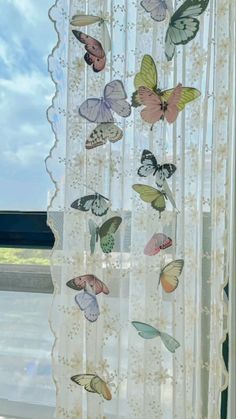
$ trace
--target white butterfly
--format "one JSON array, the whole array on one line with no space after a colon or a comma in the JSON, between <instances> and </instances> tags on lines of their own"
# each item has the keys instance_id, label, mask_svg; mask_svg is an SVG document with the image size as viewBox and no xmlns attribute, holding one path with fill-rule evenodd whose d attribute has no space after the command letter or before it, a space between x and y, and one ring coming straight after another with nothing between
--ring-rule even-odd
<instances>
[{"instance_id":1,"label":"white butterfly","mask_svg":"<svg viewBox=\"0 0 236 419\"><path fill-rule=\"evenodd\" d=\"M86 289L82 291L75 296L75 300L78 305L83 312L84 310L84 315L86 319L92 322L96 321L100 313L98 304L96 296L93 291L91 287L87 284L86 285Z\"/></svg>"},{"instance_id":2,"label":"white butterfly","mask_svg":"<svg viewBox=\"0 0 236 419\"><path fill-rule=\"evenodd\" d=\"M172 1L170 0L142 0L140 4L146 11L150 13L152 19L159 22L163 21L166 17L167 12L168 10L171 15L173 11L172 5Z\"/></svg>"},{"instance_id":3,"label":"white butterfly","mask_svg":"<svg viewBox=\"0 0 236 419\"><path fill-rule=\"evenodd\" d=\"M84 101L79 108L79 115L91 122L104 123L111 122L109 123L115 122L111 111L113 111L123 118L128 117L131 113L131 108L130 104L126 101L127 97L123 84L120 80L114 80L106 85L104 89L104 96L101 98L90 98Z\"/></svg>"},{"instance_id":4,"label":"white butterfly","mask_svg":"<svg viewBox=\"0 0 236 419\"><path fill-rule=\"evenodd\" d=\"M91 132L87 140L85 145L86 149L92 149L99 146L106 144L106 143L108 139L111 143L115 143L117 141L121 140L123 136L123 130L113 123L101 123Z\"/></svg>"}]
</instances>

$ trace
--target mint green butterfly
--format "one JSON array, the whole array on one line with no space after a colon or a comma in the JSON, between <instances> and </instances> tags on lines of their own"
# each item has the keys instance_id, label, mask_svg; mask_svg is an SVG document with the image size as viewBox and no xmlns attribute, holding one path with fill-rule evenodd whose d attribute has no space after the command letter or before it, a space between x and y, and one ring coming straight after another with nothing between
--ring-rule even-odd
<instances>
[{"instance_id":1,"label":"mint green butterfly","mask_svg":"<svg viewBox=\"0 0 236 419\"><path fill-rule=\"evenodd\" d=\"M100 246L103 252L105 253L109 253L111 252L113 248L115 243L114 234L117 230L122 222L122 218L117 216L111 218L106 221L99 227L94 221L90 219L89 222L90 242L90 246L91 254L93 254L95 250L96 243L98 242L98 238L100 237Z\"/></svg>"},{"instance_id":2,"label":"mint green butterfly","mask_svg":"<svg viewBox=\"0 0 236 419\"><path fill-rule=\"evenodd\" d=\"M159 336L165 346L170 352L174 353L176 349L180 346L179 342L169 335L163 332L161 332L157 329L145 323L134 321L131 322L138 332L139 336L140 336L144 339L152 339Z\"/></svg>"}]
</instances>

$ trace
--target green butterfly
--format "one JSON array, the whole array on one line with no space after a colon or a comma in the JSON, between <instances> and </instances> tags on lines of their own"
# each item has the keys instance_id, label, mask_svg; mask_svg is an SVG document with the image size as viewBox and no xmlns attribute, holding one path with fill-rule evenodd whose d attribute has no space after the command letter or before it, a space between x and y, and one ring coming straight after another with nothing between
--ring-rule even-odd
<instances>
[{"instance_id":1,"label":"green butterfly","mask_svg":"<svg viewBox=\"0 0 236 419\"><path fill-rule=\"evenodd\" d=\"M161 99L163 103L168 103L167 102L175 88L162 91L158 86L158 75L156 65L153 59L150 55L144 55L141 64L140 72L135 75L134 81L134 85L136 90L132 96L132 106L137 107L143 105L139 97L138 88L145 87L151 90L158 95ZM181 100L177 103L177 107L179 111L183 110L186 104L196 99L201 95L200 91L194 88L190 87L182 87Z\"/></svg>"},{"instance_id":2,"label":"green butterfly","mask_svg":"<svg viewBox=\"0 0 236 419\"><path fill-rule=\"evenodd\" d=\"M116 232L120 225L122 221L121 217L116 216L109 219L103 223L101 227L98 226L94 221L90 219L89 222L90 242L90 246L91 254L93 254L95 250L96 242L98 242L98 238L100 237L100 246L103 252L106 253L110 253L112 250L114 246L115 241L114 237L114 233Z\"/></svg>"},{"instance_id":3,"label":"green butterfly","mask_svg":"<svg viewBox=\"0 0 236 419\"><path fill-rule=\"evenodd\" d=\"M163 332L161 332L157 329L145 323L134 321L131 322L138 332L139 336L140 336L144 339L152 339L159 336L165 346L170 352L174 353L176 349L180 346L179 342L169 335Z\"/></svg>"},{"instance_id":4,"label":"green butterfly","mask_svg":"<svg viewBox=\"0 0 236 419\"><path fill-rule=\"evenodd\" d=\"M131 187L138 193L139 193L140 197L144 202L151 203L151 205L155 210L159 211L160 217L162 212L165 210L166 206L165 200L166 198L166 194L150 186L139 184L135 184Z\"/></svg>"},{"instance_id":5,"label":"green butterfly","mask_svg":"<svg viewBox=\"0 0 236 419\"><path fill-rule=\"evenodd\" d=\"M210 0L186 0L175 12L170 19L168 28L166 33L165 42L165 54L168 61L172 60L175 52L176 45L180 44L185 45L195 37L198 32L200 23L196 16L200 16L206 9Z\"/></svg>"}]
</instances>

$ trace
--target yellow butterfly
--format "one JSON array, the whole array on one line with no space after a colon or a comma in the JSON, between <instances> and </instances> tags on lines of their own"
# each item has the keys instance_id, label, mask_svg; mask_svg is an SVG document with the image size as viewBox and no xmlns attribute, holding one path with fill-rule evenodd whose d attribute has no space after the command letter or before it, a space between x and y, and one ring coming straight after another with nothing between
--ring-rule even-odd
<instances>
[{"instance_id":1,"label":"yellow butterfly","mask_svg":"<svg viewBox=\"0 0 236 419\"><path fill-rule=\"evenodd\" d=\"M139 193L140 197L144 202L151 203L151 205L155 210L159 211L159 214L164 211L166 207L165 198L165 194L157 189L150 186L139 184L135 184L131 187L138 193Z\"/></svg>"},{"instance_id":2,"label":"yellow butterfly","mask_svg":"<svg viewBox=\"0 0 236 419\"><path fill-rule=\"evenodd\" d=\"M163 288L166 293L170 293L174 291L177 287L179 282L179 278L177 278L181 275L184 265L184 261L183 259L179 259L173 261L168 264L161 270L159 278L159 284L160 282Z\"/></svg>"},{"instance_id":3,"label":"yellow butterfly","mask_svg":"<svg viewBox=\"0 0 236 419\"><path fill-rule=\"evenodd\" d=\"M105 381L101 379L98 375L92 374L81 374L71 377L72 381L79 385L84 386L85 390L92 393L96 393L103 396L103 398L107 400L111 400L112 396L109 388Z\"/></svg>"},{"instance_id":4,"label":"yellow butterfly","mask_svg":"<svg viewBox=\"0 0 236 419\"><path fill-rule=\"evenodd\" d=\"M144 55L141 64L140 72L136 74L134 81L134 85L136 90L132 96L132 107L139 107L142 103L140 99L138 90L142 87L143 88L148 88L159 96L163 103L167 103L175 88L170 89L166 90L161 90L158 86L158 75L156 65L153 59L150 55ZM182 111L186 104L194 100L199 97L201 93L198 89L190 87L182 87L181 92L181 97L177 104L178 111Z\"/></svg>"}]
</instances>

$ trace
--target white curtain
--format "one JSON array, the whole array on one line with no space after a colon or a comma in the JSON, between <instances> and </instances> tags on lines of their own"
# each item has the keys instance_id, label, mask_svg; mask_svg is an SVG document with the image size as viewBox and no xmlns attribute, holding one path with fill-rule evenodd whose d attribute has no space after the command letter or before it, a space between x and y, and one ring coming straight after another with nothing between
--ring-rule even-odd
<instances>
[{"instance_id":1,"label":"white curtain","mask_svg":"<svg viewBox=\"0 0 236 419\"><path fill-rule=\"evenodd\" d=\"M50 201L48 219L56 238L52 261L52 274L55 289L50 320L55 339L53 351L53 374L57 391L56 418L80 419L84 418L189 419L220 419L221 391L228 386L228 375L222 357L222 346L227 330L228 304L224 289L230 277L230 240L232 181L233 129L234 106L231 92L234 87L234 59L235 45L234 30L235 8L234 0L210 0L208 7L200 18L200 29L195 39L185 46L179 45L173 61L167 62L164 52L164 42L168 19L160 23L155 22L136 0L58 0L49 13L58 33L59 42L49 59L49 68L56 87L56 94L48 114L57 141L47 160L47 169L55 185ZM87 97L101 97L105 84L115 79L123 81L130 102L134 89L134 76L140 69L140 64L144 54L150 54L156 62L160 89L172 88L179 82L201 90L200 98L187 105L172 126L160 120L153 129L140 118L140 108L133 109L130 117L118 122L124 133L122 140L89 150L85 150L85 142L94 126L78 115L78 108ZM141 200L131 186L137 182L154 186L152 177L141 179L137 174L143 149L149 149L161 163L176 163L177 171L168 181L179 210L178 215L169 202L160 219L155 210ZM107 54L106 69L96 75L84 60L84 46L72 35L71 17L77 13L105 16L111 39L111 52ZM97 298L101 315L95 323L89 323L75 301L76 292L65 285L71 278L89 273L95 275L105 283L110 291L109 295L99 294ZM99 223L115 215L121 216L123 220L117 233L114 251L106 256L97 243L94 255L90 255L89 218ZM101 219L89 213L71 209L71 203L80 197L91 194L91 188L107 197L112 204L108 214ZM167 295L158 284L160 269L174 259L184 259L185 265L176 290ZM98 375L107 382L112 394L112 400L108 401L71 381L72 375L89 373ZM172 336L181 344L173 354L167 350L159 338L147 340L140 338L131 321L145 322ZM173 246L152 257L143 255L144 246L155 232L167 234L173 241ZM103 40L103 25L94 24L82 29L95 38ZM172 5L177 8L182 1Z\"/></svg>"}]
</instances>

